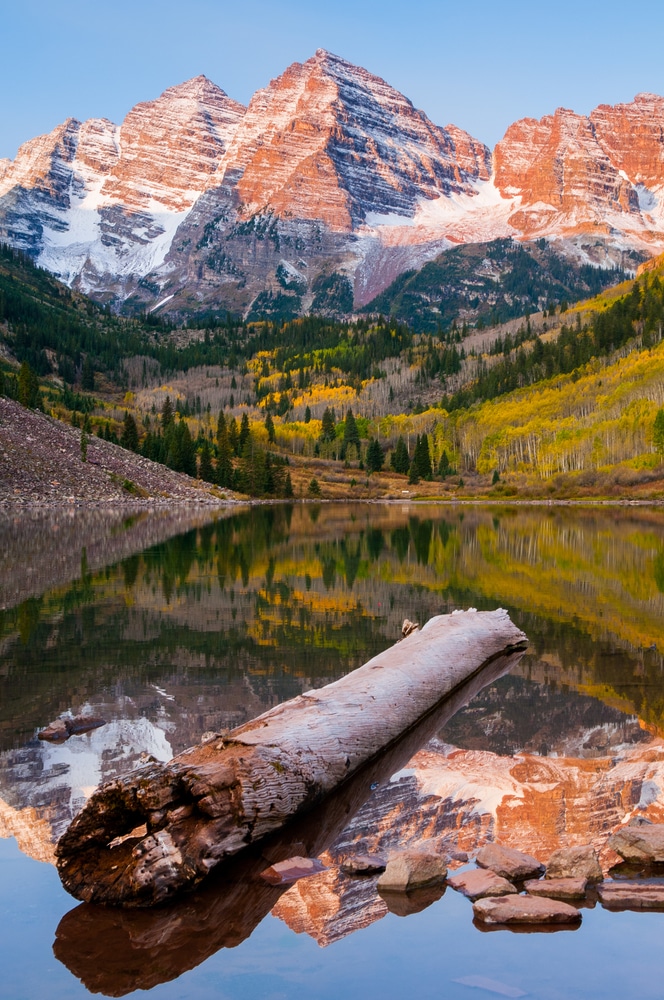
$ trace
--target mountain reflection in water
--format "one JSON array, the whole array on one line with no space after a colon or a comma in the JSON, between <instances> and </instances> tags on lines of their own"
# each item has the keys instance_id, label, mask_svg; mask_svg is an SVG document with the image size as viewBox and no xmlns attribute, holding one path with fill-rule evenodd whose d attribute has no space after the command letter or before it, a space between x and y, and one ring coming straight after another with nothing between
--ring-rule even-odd
<instances>
[{"instance_id":1,"label":"mountain reflection in water","mask_svg":"<svg viewBox=\"0 0 664 1000\"><path fill-rule=\"evenodd\" d=\"M376 894L375 883L342 878L336 866L342 855L432 842L446 852L474 852L486 840L499 840L543 857L563 844L592 842L601 850L611 830L634 814L664 821L664 533L664 512L658 509L320 504L264 507L189 515L94 513L0 515L0 539L7 543L0 616L0 835L16 837L24 853L49 861L53 843L98 782L132 769L146 752L164 760L200 739L203 732L233 727L308 688L324 685L364 662L398 638L403 618L421 622L457 607L506 608L531 641L529 650L509 675L492 681L390 780L384 779L352 820L321 848L331 870L277 891L262 886L248 926L270 908L291 927L327 945L386 914L389 903ZM102 716L108 725L55 748L37 741L36 731L65 712ZM79 907L65 917L58 932L58 955L65 955L77 920L95 927L98 919ZM190 919L197 928L223 902L212 893ZM114 933L145 940L118 915ZM102 964L99 950L90 949L91 961Z\"/></svg>"},{"instance_id":2,"label":"mountain reflection in water","mask_svg":"<svg viewBox=\"0 0 664 1000\"><path fill-rule=\"evenodd\" d=\"M92 991L117 996L175 978L221 948L235 947L248 937L289 888L288 884L273 886L260 877L262 871L274 863L299 855L316 857L326 850L353 821L376 787L388 781L440 728L484 686L516 666L523 654L519 652L495 658L454 692L376 760L361 769L321 805L293 822L281 831L265 839L214 872L200 890L173 904L148 911L126 910L83 904L66 914L57 929L54 953ZM365 924L387 912L387 907L368 918L377 893L374 879L341 879L351 891L360 888L360 906ZM441 887L425 895L425 903L441 897Z\"/></svg>"}]
</instances>

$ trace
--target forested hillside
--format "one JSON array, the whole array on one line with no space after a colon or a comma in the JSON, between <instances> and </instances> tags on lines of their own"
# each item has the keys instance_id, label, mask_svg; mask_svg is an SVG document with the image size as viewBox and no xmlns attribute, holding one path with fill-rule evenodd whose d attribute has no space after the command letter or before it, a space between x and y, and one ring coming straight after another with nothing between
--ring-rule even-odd
<instances>
[{"instance_id":1,"label":"forested hillside","mask_svg":"<svg viewBox=\"0 0 664 1000\"><path fill-rule=\"evenodd\" d=\"M656 261L637 277L576 306L551 306L537 322L527 316L505 327L457 326L439 335L423 334L392 318L368 317L349 323L314 315L283 322L248 322L232 317L205 316L192 328L171 329L148 319L129 321L112 316L6 249L0 255L0 304L6 363L0 366L0 391L31 408L41 408L80 429L82 442L96 435L174 469L246 494L261 496L360 496L422 492L429 495L569 495L592 493L655 495L662 487L664 447L664 283Z\"/></svg>"},{"instance_id":2,"label":"forested hillside","mask_svg":"<svg viewBox=\"0 0 664 1000\"><path fill-rule=\"evenodd\" d=\"M417 271L409 271L399 276L387 289L364 308L363 312L384 314L409 325L414 331L430 333L449 330L452 324L490 326L530 313L548 310L592 296L623 279L626 275L619 269L603 269L579 263L557 252L554 245L544 240L523 243L509 239L498 239L487 243L469 243L447 250Z\"/></svg>"}]
</instances>

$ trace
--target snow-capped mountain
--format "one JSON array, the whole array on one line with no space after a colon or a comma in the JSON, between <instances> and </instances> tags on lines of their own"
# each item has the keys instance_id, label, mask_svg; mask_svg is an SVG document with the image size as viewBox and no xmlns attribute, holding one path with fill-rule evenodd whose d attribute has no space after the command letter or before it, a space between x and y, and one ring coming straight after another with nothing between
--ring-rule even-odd
<instances>
[{"instance_id":1,"label":"snow-capped mountain","mask_svg":"<svg viewBox=\"0 0 664 1000\"><path fill-rule=\"evenodd\" d=\"M0 237L36 257L39 263L71 284L77 284L87 291L122 299L125 282L133 283L161 264L177 230L203 191L215 171L245 109L225 95L222 90L201 76L164 92L157 100L134 106L120 127L100 118L81 123L71 118L52 132L23 144L13 163L0 163Z\"/></svg>"},{"instance_id":2,"label":"snow-capped mountain","mask_svg":"<svg viewBox=\"0 0 664 1000\"><path fill-rule=\"evenodd\" d=\"M0 238L29 252L41 265L103 301L184 312L221 307L249 313L256 302L299 310L324 307L326 288L340 289L359 306L369 301L405 269L415 267L454 244L504 237L553 239L575 256L601 264L633 262L664 250L664 98L642 93L629 104L599 107L587 117L562 108L540 120L524 119L511 125L494 152L456 126L438 127L385 81L321 49L303 64L295 63L252 98L246 110L204 77L197 77L133 108L119 127L101 118L81 123L72 119L23 145L14 161L0 160Z\"/></svg>"}]
</instances>

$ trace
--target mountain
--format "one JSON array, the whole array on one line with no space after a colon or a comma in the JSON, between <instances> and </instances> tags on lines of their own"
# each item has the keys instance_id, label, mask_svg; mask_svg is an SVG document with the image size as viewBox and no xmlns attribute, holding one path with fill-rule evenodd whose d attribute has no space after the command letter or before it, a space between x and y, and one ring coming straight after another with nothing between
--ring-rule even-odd
<instances>
[{"instance_id":1,"label":"mountain","mask_svg":"<svg viewBox=\"0 0 664 1000\"><path fill-rule=\"evenodd\" d=\"M638 94L631 104L601 105L586 117L562 108L538 121L526 117L510 126L494 152L494 183L504 197L514 199L514 209L507 221L523 237L555 235L566 240L598 262L603 262L603 244L627 251L636 250L650 256L661 249L664 218L664 98L649 94Z\"/></svg>"},{"instance_id":2,"label":"mountain","mask_svg":"<svg viewBox=\"0 0 664 1000\"><path fill-rule=\"evenodd\" d=\"M417 268L454 246L504 239L553 241L556 250L577 263L635 269L639 262L664 250L664 98L642 93L629 104L599 107L587 117L562 108L538 121L526 118L511 125L494 151L454 125L440 127L385 81L321 49L309 61L295 64L253 96L246 109L203 76L166 90L158 99L136 105L119 127L104 119L68 120L48 135L25 142L14 161L0 160L0 237L72 285L121 310L158 310L180 317L201 311L229 309L253 318L293 316L309 310L345 313L369 303L405 271Z\"/></svg>"},{"instance_id":3,"label":"mountain","mask_svg":"<svg viewBox=\"0 0 664 1000\"><path fill-rule=\"evenodd\" d=\"M32 255L38 263L73 285L103 298L123 299L125 286L161 264L177 229L204 190L245 110L202 75L162 94L157 100L134 106L120 127L104 119L93 119L83 123L71 118L48 135L28 141L20 148L14 162L0 165L0 238Z\"/></svg>"},{"instance_id":4,"label":"mountain","mask_svg":"<svg viewBox=\"0 0 664 1000\"><path fill-rule=\"evenodd\" d=\"M503 238L484 243L469 243L446 250L419 270L402 274L364 308L368 312L378 312L408 324L414 331L435 333L439 328L448 329L453 323L474 325L479 321L493 325L556 305L584 299L618 282L626 274L618 269L582 264L561 252L557 244L543 239L522 242L513 238Z\"/></svg>"}]
</instances>

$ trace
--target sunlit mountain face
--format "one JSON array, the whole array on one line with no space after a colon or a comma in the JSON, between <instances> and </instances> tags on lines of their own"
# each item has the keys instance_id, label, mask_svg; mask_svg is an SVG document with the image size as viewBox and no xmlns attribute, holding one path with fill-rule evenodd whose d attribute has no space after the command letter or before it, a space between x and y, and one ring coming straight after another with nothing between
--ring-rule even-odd
<instances>
[{"instance_id":1,"label":"sunlit mountain face","mask_svg":"<svg viewBox=\"0 0 664 1000\"><path fill-rule=\"evenodd\" d=\"M526 117L513 123L493 151L458 124L437 125L386 81L321 48L307 61L290 65L243 107L203 75L168 88L158 98L135 105L119 125L103 119L66 120L49 133L24 142L13 161L0 160L0 239L23 251L68 283L119 309L161 310L180 316L210 308L245 313L298 313L329 308L349 312L370 302L400 275L431 260L450 247L500 239L547 240L570 262L631 268L664 249L663 97L643 92L627 104L601 105L586 116L562 107L538 120Z\"/></svg>"}]
</instances>

